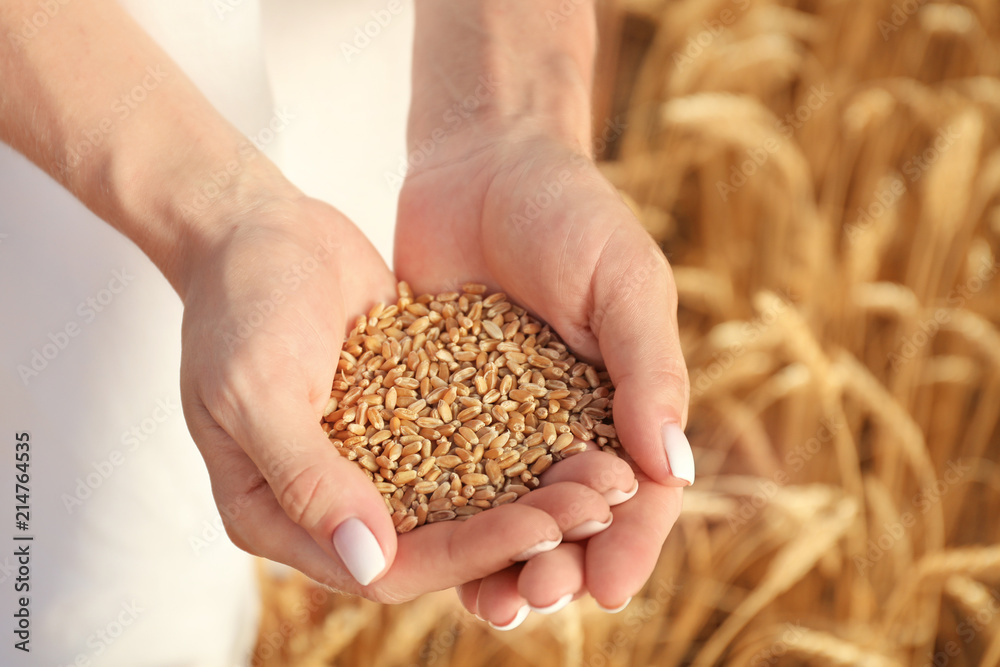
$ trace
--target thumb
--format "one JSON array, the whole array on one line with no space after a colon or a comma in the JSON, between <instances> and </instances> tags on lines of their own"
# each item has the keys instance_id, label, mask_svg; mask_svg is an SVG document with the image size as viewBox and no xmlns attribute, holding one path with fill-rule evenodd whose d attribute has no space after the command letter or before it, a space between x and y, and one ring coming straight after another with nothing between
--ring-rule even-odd
<instances>
[{"instance_id":1,"label":"thumb","mask_svg":"<svg viewBox=\"0 0 1000 667\"><path fill-rule=\"evenodd\" d=\"M396 533L382 497L359 468L338 453L320 424L320 418L308 398L291 389L287 381L260 377L246 381L258 386L233 393L254 397L247 401L235 401L233 413L212 415L242 448L263 477L288 520L304 529L324 552L341 562L359 584L365 587L386 571L396 552ZM269 524L244 526L250 546L266 552L273 559L292 564L300 560L303 544L277 543L276 536L290 534L287 527ZM283 523L284 517L271 513Z\"/></svg>"},{"instance_id":2,"label":"thumb","mask_svg":"<svg viewBox=\"0 0 1000 667\"><path fill-rule=\"evenodd\" d=\"M601 354L615 388L613 415L619 440L641 469L653 479L666 485L679 486L693 483L695 474L692 452L683 430L687 417L689 382L678 333L676 288L670 268L662 252L638 224L620 225L604 247L593 276L591 328L596 336Z\"/></svg>"}]
</instances>

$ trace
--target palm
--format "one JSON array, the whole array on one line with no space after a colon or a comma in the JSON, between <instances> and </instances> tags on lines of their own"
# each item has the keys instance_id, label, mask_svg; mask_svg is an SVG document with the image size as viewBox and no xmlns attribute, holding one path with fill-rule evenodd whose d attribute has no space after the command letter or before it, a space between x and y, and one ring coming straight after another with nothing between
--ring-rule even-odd
<instances>
[{"instance_id":1,"label":"palm","mask_svg":"<svg viewBox=\"0 0 1000 667\"><path fill-rule=\"evenodd\" d=\"M345 217L326 205L306 200L282 212L253 210L250 221L234 221L229 237L204 253L187 291L183 337L182 391L189 427L205 459L227 530L236 544L253 553L289 564L327 585L382 601L398 601L486 576L502 568L545 536L568 526L552 517L572 502L589 501L587 518L608 511L598 492L547 489L530 503L502 507L469 521L427 526L397 539L384 502L360 468L337 454L320 427L320 416L328 398L348 321L369 309L374 302L392 300L396 280L369 242ZM362 588L339 564L331 536L345 520L358 517L372 531L390 566L378 582Z\"/></svg>"},{"instance_id":2,"label":"palm","mask_svg":"<svg viewBox=\"0 0 1000 667\"><path fill-rule=\"evenodd\" d=\"M507 292L516 301L544 316L579 354L592 361L601 357L591 330L593 318L588 290L602 251L614 227L602 224L602 211L625 205L592 165L563 146L548 140L528 140L415 174L405 184L401 193L396 240L395 266L398 274L419 288L440 289L467 279L482 281ZM586 217L572 214L577 211L590 211Z\"/></svg>"},{"instance_id":3,"label":"palm","mask_svg":"<svg viewBox=\"0 0 1000 667\"><path fill-rule=\"evenodd\" d=\"M278 381L278 377L293 376L307 387L310 405L321 408L326 403L348 318L365 311L374 300L392 298L395 279L366 238L337 211L318 202L306 201L298 208L295 220L279 213L244 230L237 226L229 241L208 261L186 301L184 371L201 403L212 411L220 384L234 379L234 374L259 376L261 380Z\"/></svg>"},{"instance_id":4,"label":"palm","mask_svg":"<svg viewBox=\"0 0 1000 667\"><path fill-rule=\"evenodd\" d=\"M400 196L395 259L397 273L420 290L452 289L465 280L481 281L503 291L548 322L580 357L598 363L623 342L613 326L602 328L612 308L624 306L626 314L649 278L663 278L665 263L619 196L589 161L555 141L541 138L470 149L465 157L425 168L407 178ZM659 485L637 471L641 483L637 498L614 509L614 525L587 541L585 548L569 544L538 558L538 566L512 569L462 587L459 592L469 610L503 622L525 598L536 606L550 604L568 592L580 594L586 581L591 593L607 606L616 606L644 582L679 509L680 490ZM630 415L615 409L623 442L644 469L662 469L662 449L648 407L636 401ZM591 452L551 468L545 482L594 479L613 464L605 453ZM632 374L620 353L609 368L616 383ZM619 385L619 396L627 401L646 388L634 381ZM683 359L675 358L663 374L683 373ZM620 562L632 560L633 569L623 576ZM622 319L618 310L608 319Z\"/></svg>"},{"instance_id":5,"label":"palm","mask_svg":"<svg viewBox=\"0 0 1000 667\"><path fill-rule=\"evenodd\" d=\"M312 457L318 465L339 463L319 428L319 416L328 398L348 317L364 311L372 301L391 297L395 279L363 235L337 211L319 202L304 200L287 209L250 211L247 220L234 220L229 236L198 259L199 273L191 279L185 298L182 367L182 393L188 426L208 466L216 499L232 540L246 550L291 565L334 586L343 583L330 576L329 556L320 548L324 509L297 489L312 480L300 470L299 459ZM353 471L340 469L357 488L364 488Z\"/></svg>"}]
</instances>

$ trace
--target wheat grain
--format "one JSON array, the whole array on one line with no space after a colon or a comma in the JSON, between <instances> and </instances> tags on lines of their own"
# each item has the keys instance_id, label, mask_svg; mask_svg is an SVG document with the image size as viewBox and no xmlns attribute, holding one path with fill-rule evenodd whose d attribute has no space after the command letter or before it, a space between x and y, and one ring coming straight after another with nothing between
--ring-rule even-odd
<instances>
[{"instance_id":1,"label":"wheat grain","mask_svg":"<svg viewBox=\"0 0 1000 667\"><path fill-rule=\"evenodd\" d=\"M586 441L599 437L599 445L612 452L619 446L611 417L614 390L606 373L575 359L552 331L499 293L486 296L483 285L465 285L461 292L414 296L405 282L399 284L397 304L377 304L357 324L345 341L323 422L335 449L366 472L385 499L398 532L407 532L425 523L469 518L485 509L511 502L539 484L537 477L561 459L586 450Z\"/></svg>"}]
</instances>

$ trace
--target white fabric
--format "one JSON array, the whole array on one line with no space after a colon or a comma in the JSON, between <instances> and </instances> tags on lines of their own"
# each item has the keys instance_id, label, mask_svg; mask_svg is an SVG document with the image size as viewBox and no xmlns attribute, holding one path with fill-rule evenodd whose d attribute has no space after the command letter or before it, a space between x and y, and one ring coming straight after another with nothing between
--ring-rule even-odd
<instances>
[{"instance_id":1,"label":"white fabric","mask_svg":"<svg viewBox=\"0 0 1000 667\"><path fill-rule=\"evenodd\" d=\"M0 463L0 619L0 665L223 666L246 664L256 633L258 606L253 560L228 543L211 496L207 473L186 428L180 406L178 385L181 303L142 253L19 155L0 144ZM261 30L261 7L253 0L128 0L122 3L185 70L219 109L242 131L254 137L282 110L295 118L266 148L300 186L354 216L386 255L390 250L396 191L384 179L403 155L412 7L392 19L354 62L347 62L340 49L386 2L334 3L312 0L264 6L266 31ZM13 511L14 433L30 431L31 449L31 654L14 650L15 576Z\"/></svg>"}]
</instances>

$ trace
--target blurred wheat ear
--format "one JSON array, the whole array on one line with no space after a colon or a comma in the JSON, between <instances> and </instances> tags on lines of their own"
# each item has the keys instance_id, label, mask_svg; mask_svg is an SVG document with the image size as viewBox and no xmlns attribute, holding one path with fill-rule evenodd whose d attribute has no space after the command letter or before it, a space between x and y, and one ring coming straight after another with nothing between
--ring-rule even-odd
<instances>
[{"instance_id":1,"label":"blurred wheat ear","mask_svg":"<svg viewBox=\"0 0 1000 667\"><path fill-rule=\"evenodd\" d=\"M292 665L588 665L979 665L1000 665L1000 279L1000 5L990 0L944 3L909 0L632 0L606 14L617 63L617 80L602 76L599 109L625 114L625 133L603 153L602 167L670 257L679 287L682 336L693 383L689 433L696 450L698 482L685 496L685 512L665 548L656 575L626 611L611 617L585 599L551 618L534 615L515 633L496 633L460 610L452 592L389 608L328 593L300 577L263 572L264 616L255 664L273 667Z\"/></svg>"}]
</instances>

